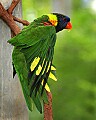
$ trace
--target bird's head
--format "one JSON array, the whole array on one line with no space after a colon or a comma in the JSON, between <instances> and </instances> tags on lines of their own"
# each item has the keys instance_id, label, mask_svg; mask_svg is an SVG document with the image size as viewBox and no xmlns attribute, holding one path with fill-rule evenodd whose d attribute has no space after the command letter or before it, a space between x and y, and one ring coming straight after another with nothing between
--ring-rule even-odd
<instances>
[{"instance_id":1,"label":"bird's head","mask_svg":"<svg viewBox=\"0 0 96 120\"><path fill-rule=\"evenodd\" d=\"M56 31L57 32L58 32L64 29L72 29L72 24L70 22L70 18L67 16L57 13L51 13L53 14L48 14L50 24L51 23L54 27L55 25Z\"/></svg>"}]
</instances>

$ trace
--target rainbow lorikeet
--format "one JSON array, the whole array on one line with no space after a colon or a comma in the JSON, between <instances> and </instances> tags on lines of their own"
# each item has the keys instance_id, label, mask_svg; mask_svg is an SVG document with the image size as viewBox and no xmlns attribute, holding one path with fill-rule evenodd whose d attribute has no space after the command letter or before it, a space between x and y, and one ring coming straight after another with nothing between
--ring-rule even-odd
<instances>
[{"instance_id":1,"label":"rainbow lorikeet","mask_svg":"<svg viewBox=\"0 0 96 120\"><path fill-rule=\"evenodd\" d=\"M40 100L40 95L44 101L47 101L46 93L45 89L48 91L50 91L50 89L47 83L48 77L49 77L56 81L57 80L55 75L54 72L56 69L53 64L52 61L53 60L54 48L56 40L56 33L64 29L71 29L72 27L71 23L70 22L70 18L67 16L61 14L55 13L50 13L52 14L43 15L43 16L36 19L28 26L23 29L20 33L7 42L14 46L14 49L12 54L13 70L13 75L14 77L17 72L18 77L19 77L24 95L28 108L32 111L32 105L33 101L35 105L36 106L40 113L42 113L42 106Z\"/></svg>"}]
</instances>

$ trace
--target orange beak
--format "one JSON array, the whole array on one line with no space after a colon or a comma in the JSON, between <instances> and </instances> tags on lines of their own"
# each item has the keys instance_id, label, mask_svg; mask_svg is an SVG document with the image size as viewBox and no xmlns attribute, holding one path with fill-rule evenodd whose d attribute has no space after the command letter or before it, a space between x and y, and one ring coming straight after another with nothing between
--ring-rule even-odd
<instances>
[{"instance_id":1,"label":"orange beak","mask_svg":"<svg viewBox=\"0 0 96 120\"><path fill-rule=\"evenodd\" d=\"M71 22L68 22L65 28L66 29L72 29L72 25Z\"/></svg>"}]
</instances>

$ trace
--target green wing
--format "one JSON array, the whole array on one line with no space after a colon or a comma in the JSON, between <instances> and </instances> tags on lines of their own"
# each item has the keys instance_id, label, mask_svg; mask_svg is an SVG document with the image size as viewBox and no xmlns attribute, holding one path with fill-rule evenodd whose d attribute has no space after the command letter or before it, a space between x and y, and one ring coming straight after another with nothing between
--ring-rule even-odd
<instances>
[{"instance_id":1,"label":"green wing","mask_svg":"<svg viewBox=\"0 0 96 120\"><path fill-rule=\"evenodd\" d=\"M54 51L54 47L56 40L56 32L54 27L52 26L42 26L32 27L30 24L28 27L23 30L22 31L22 32L13 38L8 41L11 44L15 46L14 48L12 57L14 66L17 74L18 74L22 87L25 98L29 109L32 110L32 99L35 104L37 108L41 113L42 111L42 109L41 104L39 98L40 94L42 94L44 90L45 84L46 86L47 81L51 68ZM42 83L42 79L43 81L43 86ZM37 62L35 61L37 58ZM35 64L35 68L34 66Z\"/></svg>"}]
</instances>

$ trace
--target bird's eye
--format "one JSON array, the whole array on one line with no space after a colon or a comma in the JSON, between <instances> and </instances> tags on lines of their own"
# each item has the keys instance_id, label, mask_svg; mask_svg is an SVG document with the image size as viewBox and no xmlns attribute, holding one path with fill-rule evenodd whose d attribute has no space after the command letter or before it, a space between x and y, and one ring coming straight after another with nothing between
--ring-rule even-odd
<instances>
[{"instance_id":1,"label":"bird's eye","mask_svg":"<svg viewBox=\"0 0 96 120\"><path fill-rule=\"evenodd\" d=\"M66 22L67 21L66 18L63 18L63 21Z\"/></svg>"}]
</instances>

